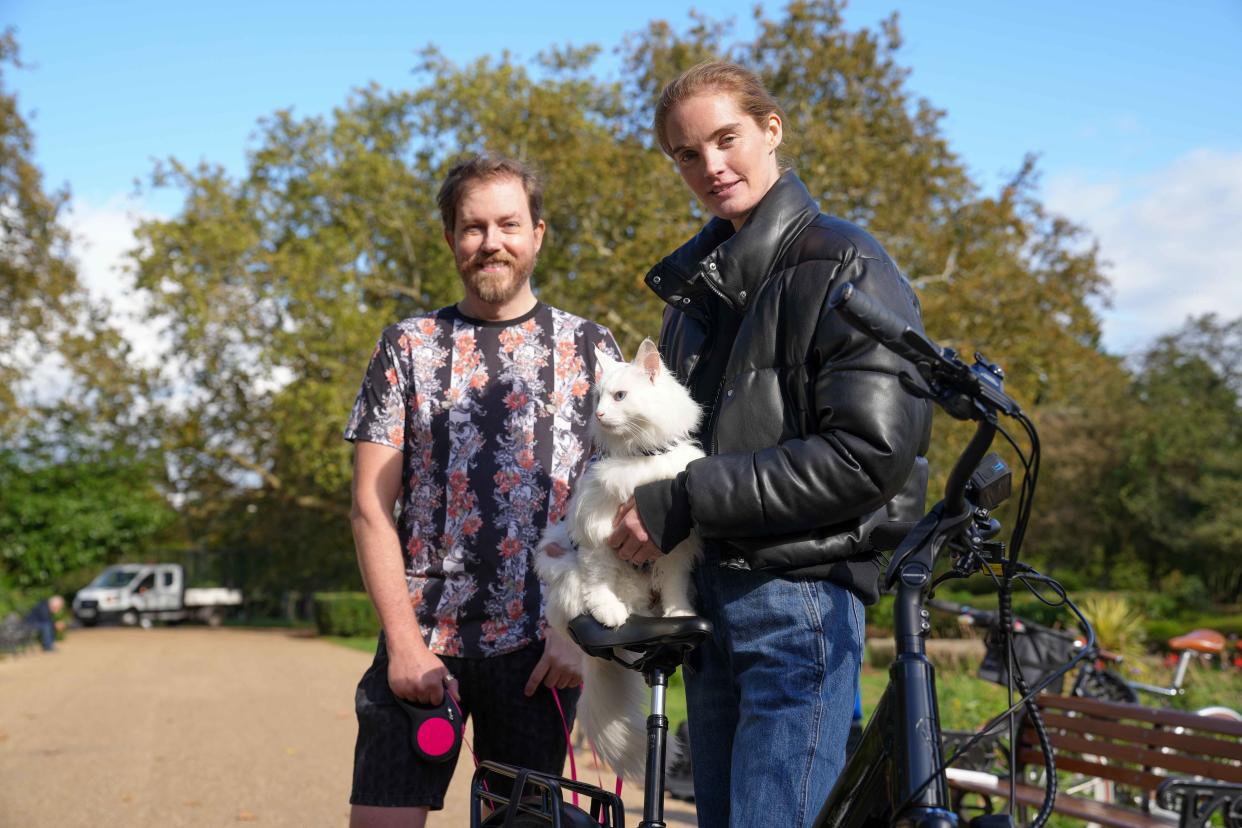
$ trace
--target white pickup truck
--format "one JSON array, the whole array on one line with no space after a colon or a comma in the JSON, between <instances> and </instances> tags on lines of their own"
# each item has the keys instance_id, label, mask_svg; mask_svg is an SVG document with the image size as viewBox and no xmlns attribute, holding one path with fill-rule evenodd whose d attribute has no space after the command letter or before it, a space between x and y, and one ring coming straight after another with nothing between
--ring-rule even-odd
<instances>
[{"instance_id":1,"label":"white pickup truck","mask_svg":"<svg viewBox=\"0 0 1242 828\"><path fill-rule=\"evenodd\" d=\"M218 627L230 609L242 605L241 590L220 587L200 588L186 588L183 567L179 564L120 564L106 569L87 586L77 592L72 605L74 615L84 626L93 626L102 620L118 620L124 625L149 627L154 621L173 621L196 620Z\"/></svg>"}]
</instances>

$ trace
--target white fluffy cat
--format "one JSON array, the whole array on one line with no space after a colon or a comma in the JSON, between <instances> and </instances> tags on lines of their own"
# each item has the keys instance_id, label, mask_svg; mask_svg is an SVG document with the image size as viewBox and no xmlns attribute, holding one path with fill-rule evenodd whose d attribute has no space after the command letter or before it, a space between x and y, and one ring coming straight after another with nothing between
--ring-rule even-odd
<instances>
[{"instance_id":1,"label":"white fluffy cat","mask_svg":"<svg viewBox=\"0 0 1242 828\"><path fill-rule=\"evenodd\" d=\"M661 363L656 346L648 339L641 344L633 363L618 362L597 351L602 369L593 434L603 453L582 475L569 504L566 520L546 530L536 558L536 569L545 585L546 617L552 626L567 635L568 621L586 612L608 627L619 627L629 615L693 615L691 572L700 555L700 544L694 534L649 566L641 570L622 560L607 543L619 505L630 498L638 485L674 477L704 453L690 438L702 415L689 393ZM640 782L645 768L646 687L641 675L614 662L588 657L578 720L602 757L624 778ZM553 544L564 552L557 557L547 553Z\"/></svg>"}]
</instances>

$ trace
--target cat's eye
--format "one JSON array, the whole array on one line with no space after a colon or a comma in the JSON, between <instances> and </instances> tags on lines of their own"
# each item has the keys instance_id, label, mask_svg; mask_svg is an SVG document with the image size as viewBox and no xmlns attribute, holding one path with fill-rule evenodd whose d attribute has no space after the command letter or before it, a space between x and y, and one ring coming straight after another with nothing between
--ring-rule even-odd
<instances>
[{"instance_id":1,"label":"cat's eye","mask_svg":"<svg viewBox=\"0 0 1242 828\"><path fill-rule=\"evenodd\" d=\"M625 397L627 392L625 391L617 391L612 394L614 400L618 402L622 401Z\"/></svg>"}]
</instances>

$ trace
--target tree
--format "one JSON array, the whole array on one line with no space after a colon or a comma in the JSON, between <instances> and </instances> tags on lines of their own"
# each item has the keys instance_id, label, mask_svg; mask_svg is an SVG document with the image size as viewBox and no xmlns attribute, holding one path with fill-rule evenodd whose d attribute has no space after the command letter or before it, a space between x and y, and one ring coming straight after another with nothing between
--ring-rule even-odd
<instances>
[{"instance_id":1,"label":"tree","mask_svg":"<svg viewBox=\"0 0 1242 828\"><path fill-rule=\"evenodd\" d=\"M19 398L19 384L26 379L31 366L38 363L66 320L77 314L82 293L69 253L69 236L58 220L68 193L44 193L41 171L33 162L34 140L28 125L19 110L16 95L10 92L4 79L7 68L21 68L15 32L10 27L0 37L0 434L11 429L26 408Z\"/></svg>"},{"instance_id":2,"label":"tree","mask_svg":"<svg viewBox=\"0 0 1242 828\"><path fill-rule=\"evenodd\" d=\"M314 528L298 535L296 555L308 573L336 573L349 545L345 520L350 455L339 434L378 331L401 317L457 300L460 289L432 198L447 167L461 153L485 149L530 160L545 172L548 232L535 276L540 297L610 325L628 351L658 330L663 307L641 282L649 267L693 233L705 217L649 135L653 96L676 72L709 55L730 56L756 67L789 108L788 157L826 210L862 223L887 245L923 292L929 330L949 344L982 349L1011 370L1017 395L1037 411L1091 411L1089 374L1120 370L1098 351L1098 323L1085 301L1104 290L1094 247L1084 245L1080 229L1046 212L1034 197L1034 163L1023 159L1012 183L995 196L981 196L940 132L940 112L910 93L896 55L901 42L895 18L876 31L846 32L837 2L792 2L778 20L760 16L755 42L729 45L730 26L695 15L685 33L659 21L627 39L621 50L626 82L606 83L590 74L597 47L553 49L525 68L506 54L457 67L433 49L424 51L412 90L360 89L329 116L298 119L283 111L264 121L244 173L235 179L209 164L191 168L172 160L158 167L151 184L174 187L186 197L179 216L143 225L134 266L183 363L177 381L190 402L162 408L178 483L199 536L269 539L274 526ZM960 442L950 435L936 454L943 461ZM1064 416L1065 432L1071 436L1080 420Z\"/></svg>"},{"instance_id":3,"label":"tree","mask_svg":"<svg viewBox=\"0 0 1242 828\"><path fill-rule=\"evenodd\" d=\"M1242 318L1224 321L1212 314L1189 320L1181 330L1158 339L1139 359L1128 399L1123 461L1117 468L1112 488L1117 544L1145 569L1150 588L1159 589L1162 579L1175 569L1200 576L1216 599L1235 603L1242 594L1242 368Z\"/></svg>"},{"instance_id":4,"label":"tree","mask_svg":"<svg viewBox=\"0 0 1242 828\"><path fill-rule=\"evenodd\" d=\"M21 67L15 33L10 28L0 35L0 447L0 589L77 586L63 579L126 554L139 554L175 517L157 486L165 476L160 455L151 452L140 422L150 390L145 372L130 365L128 344L110 322L108 306L93 300L80 282L70 250L72 238L60 220L68 192L45 192L41 172L33 160L35 137L5 83L5 70Z\"/></svg>"},{"instance_id":5,"label":"tree","mask_svg":"<svg viewBox=\"0 0 1242 828\"><path fill-rule=\"evenodd\" d=\"M0 504L0 573L17 588L25 590L60 584L77 586L101 566L125 557L140 558L175 520L175 513L151 482L161 471L148 465L151 461L112 451L53 463L5 451L0 453L0 491L5 492Z\"/></svg>"}]
</instances>

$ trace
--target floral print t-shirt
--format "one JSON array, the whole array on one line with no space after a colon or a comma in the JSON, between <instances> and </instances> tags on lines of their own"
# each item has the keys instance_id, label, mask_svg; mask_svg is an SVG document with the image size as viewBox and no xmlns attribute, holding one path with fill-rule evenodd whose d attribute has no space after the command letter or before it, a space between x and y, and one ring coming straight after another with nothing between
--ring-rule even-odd
<instances>
[{"instance_id":1,"label":"floral print t-shirt","mask_svg":"<svg viewBox=\"0 0 1242 828\"><path fill-rule=\"evenodd\" d=\"M490 323L465 317L454 306L405 320L385 329L375 349L345 432L346 440L379 443L404 452L398 533L404 553L408 587L426 643L437 654L471 657L498 655L514 651L543 636L543 591L533 568L534 551L546 525L563 519L572 486L588 461L597 346L620 359L614 339L606 328L539 302L531 311L517 319Z\"/></svg>"}]
</instances>

